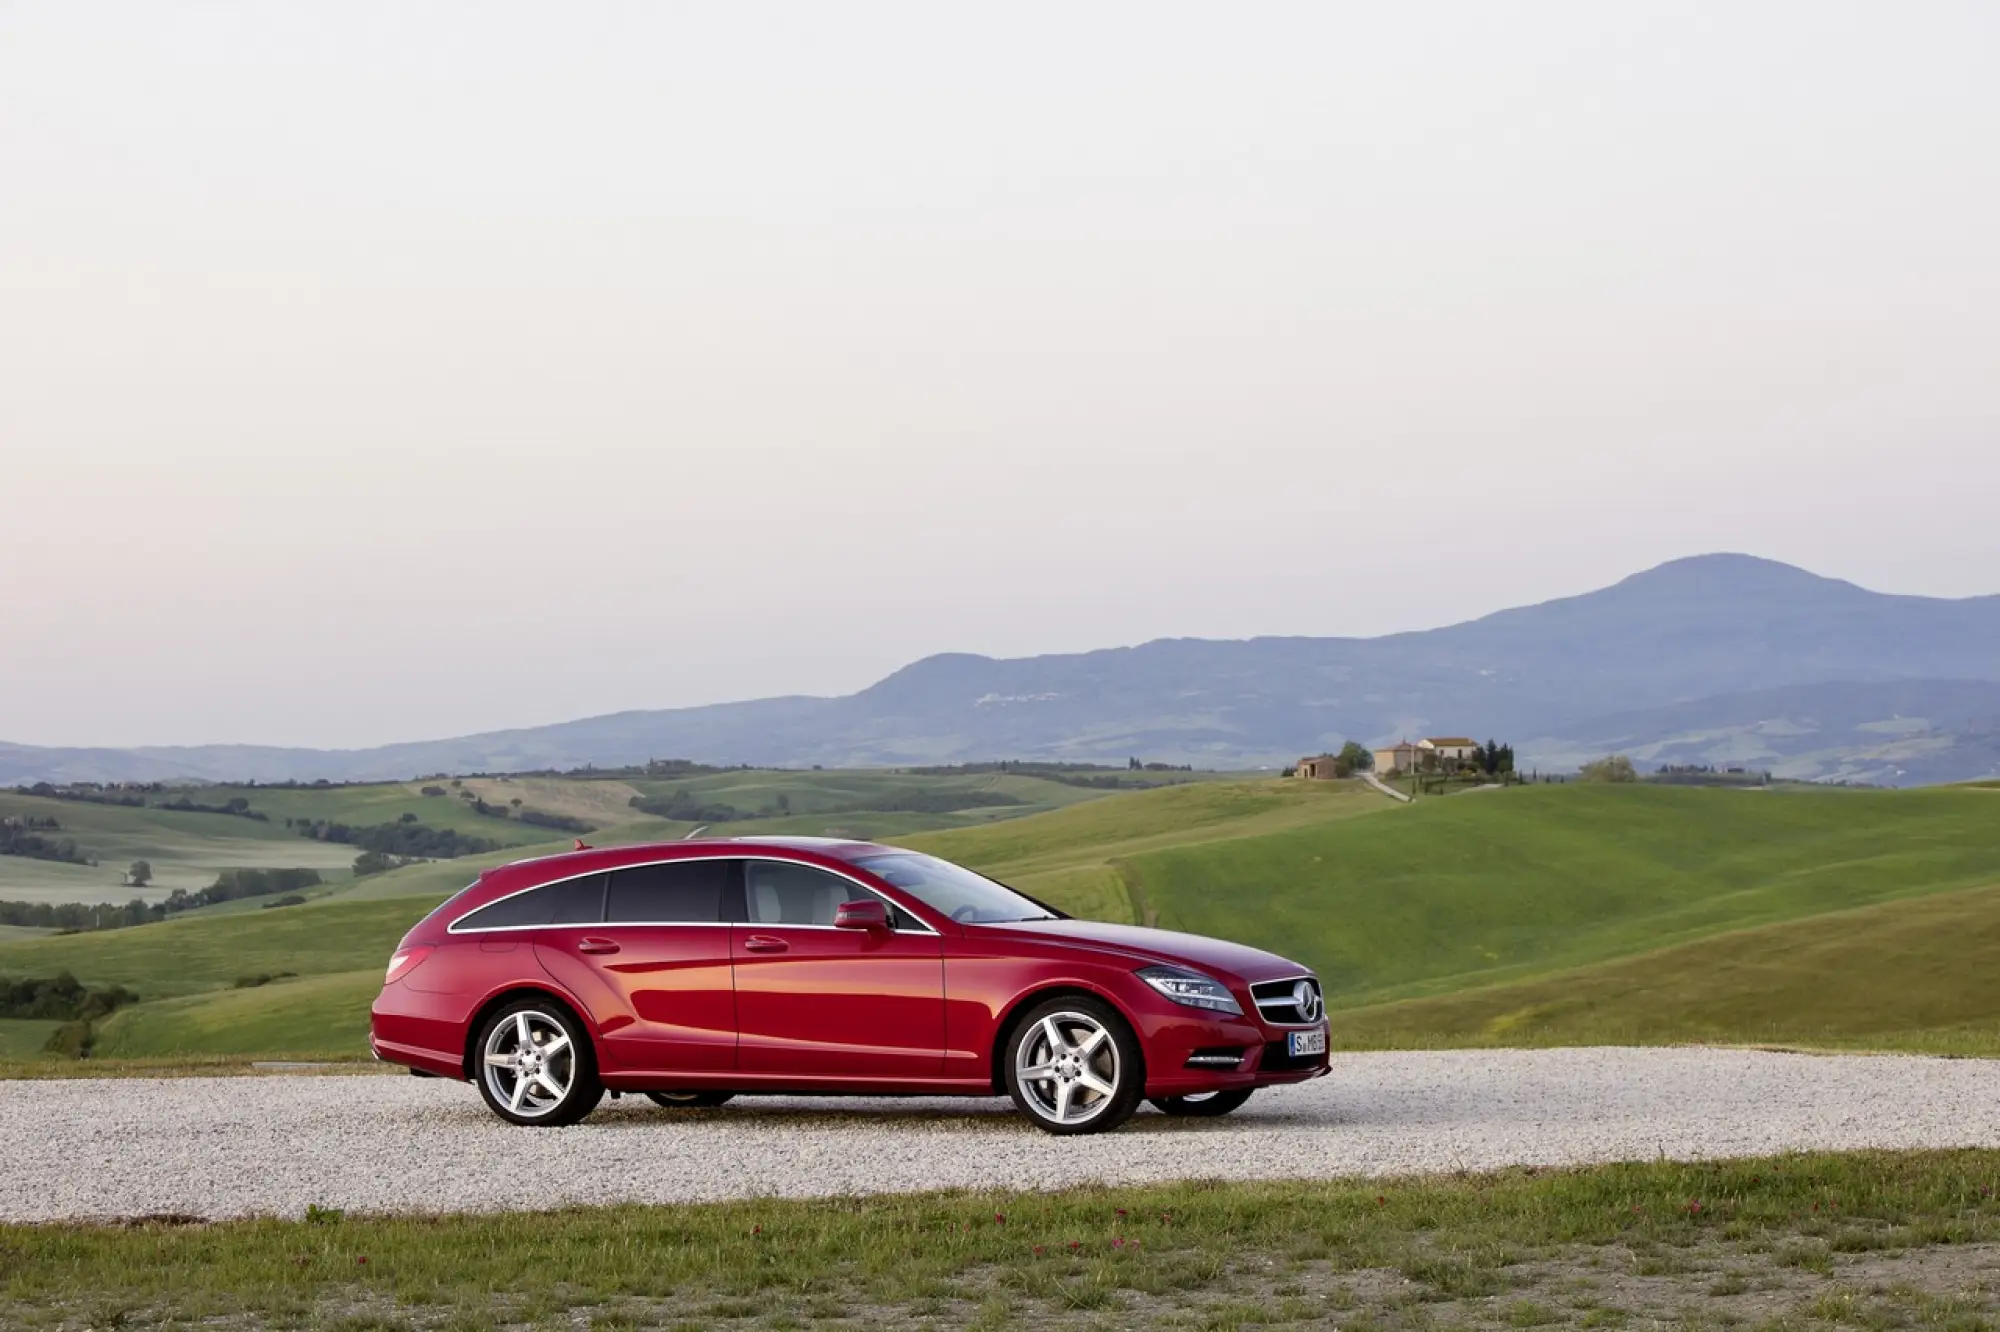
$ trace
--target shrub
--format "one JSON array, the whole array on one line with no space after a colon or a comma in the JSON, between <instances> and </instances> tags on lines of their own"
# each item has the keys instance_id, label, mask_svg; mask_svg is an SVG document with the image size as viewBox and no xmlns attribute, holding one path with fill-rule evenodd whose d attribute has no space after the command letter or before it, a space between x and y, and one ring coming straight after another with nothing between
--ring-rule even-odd
<instances>
[{"instance_id":1,"label":"shrub","mask_svg":"<svg viewBox=\"0 0 2000 1332\"><path fill-rule=\"evenodd\" d=\"M1629 783L1638 781L1638 775L1630 759L1622 755L1613 755L1584 765L1581 770L1581 779L1586 782L1605 783Z\"/></svg>"}]
</instances>

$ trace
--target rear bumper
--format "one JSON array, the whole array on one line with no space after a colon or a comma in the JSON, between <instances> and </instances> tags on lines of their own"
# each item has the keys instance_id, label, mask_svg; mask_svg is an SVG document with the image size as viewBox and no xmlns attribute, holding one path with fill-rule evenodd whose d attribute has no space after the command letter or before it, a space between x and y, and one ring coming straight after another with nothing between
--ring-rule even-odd
<instances>
[{"instance_id":1,"label":"rear bumper","mask_svg":"<svg viewBox=\"0 0 2000 1332\"><path fill-rule=\"evenodd\" d=\"M376 1059L461 1081L467 1078L463 1064L464 1024L460 998L416 991L399 982L386 986L371 1008L370 1050Z\"/></svg>"}]
</instances>

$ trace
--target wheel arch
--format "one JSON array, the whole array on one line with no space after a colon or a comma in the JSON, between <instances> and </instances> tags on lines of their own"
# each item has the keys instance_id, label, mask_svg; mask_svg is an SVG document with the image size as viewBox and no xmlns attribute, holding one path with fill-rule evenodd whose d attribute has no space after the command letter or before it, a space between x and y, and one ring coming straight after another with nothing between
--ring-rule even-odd
<instances>
[{"instance_id":1,"label":"wheel arch","mask_svg":"<svg viewBox=\"0 0 2000 1332\"><path fill-rule=\"evenodd\" d=\"M464 1048L461 1053L461 1068L466 1081L476 1081L475 1061L480 1034L495 1012L512 1001L523 1000L555 1004L571 1017L590 1042L592 1064L602 1068L601 1055L597 1047L595 1030L584 1009L576 1000L553 987L533 984L515 984L496 992L481 1003L468 1021Z\"/></svg>"},{"instance_id":2,"label":"wheel arch","mask_svg":"<svg viewBox=\"0 0 2000 1332\"><path fill-rule=\"evenodd\" d=\"M1110 1007L1127 1026L1139 1051L1141 1087L1145 1077L1145 1049L1139 1026L1114 996L1100 988L1074 980L1051 982L1018 995L1005 1007L995 1025L994 1038L989 1052L990 1082L996 1095L1007 1095L1005 1059L1006 1050L1023 1016L1031 1009L1046 1001L1071 996L1096 1000Z\"/></svg>"}]
</instances>

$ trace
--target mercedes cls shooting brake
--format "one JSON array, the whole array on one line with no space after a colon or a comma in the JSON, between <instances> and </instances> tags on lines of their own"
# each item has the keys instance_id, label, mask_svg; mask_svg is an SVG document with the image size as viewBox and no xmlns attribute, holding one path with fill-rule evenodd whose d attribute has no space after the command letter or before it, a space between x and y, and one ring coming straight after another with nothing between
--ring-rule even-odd
<instances>
[{"instance_id":1,"label":"mercedes cls shooting brake","mask_svg":"<svg viewBox=\"0 0 2000 1332\"><path fill-rule=\"evenodd\" d=\"M591 1112L606 1091L642 1093L666 1107L714 1107L743 1094L1007 1095L1035 1125L1057 1135L1111 1130L1146 1099L1169 1115L1225 1115L1262 1086L1303 1081L1327 1071L1327 1036L1319 981L1305 967L1257 949L1194 935L1072 919L977 873L927 855L871 843L773 836L578 851L490 870L414 927L396 948L371 1017L374 1054L424 1074L473 1082L495 1114L518 1125L570 1125Z\"/></svg>"}]
</instances>

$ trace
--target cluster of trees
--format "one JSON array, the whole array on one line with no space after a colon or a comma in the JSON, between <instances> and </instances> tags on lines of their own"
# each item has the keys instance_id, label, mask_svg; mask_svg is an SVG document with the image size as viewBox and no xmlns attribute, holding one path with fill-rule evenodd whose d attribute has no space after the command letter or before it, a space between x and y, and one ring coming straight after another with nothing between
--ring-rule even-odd
<instances>
[{"instance_id":1,"label":"cluster of trees","mask_svg":"<svg viewBox=\"0 0 2000 1332\"><path fill-rule=\"evenodd\" d=\"M0 978L0 1018L36 1020L91 1021L107 1016L121 1006L138 1002L138 994L117 985L92 990L84 986L70 972L64 971L53 977L8 981Z\"/></svg>"},{"instance_id":2,"label":"cluster of trees","mask_svg":"<svg viewBox=\"0 0 2000 1332\"><path fill-rule=\"evenodd\" d=\"M1085 789L1143 789L1156 784L1140 779L1132 779L1128 774L1133 771L1192 771L1189 767L1173 769L1157 764L1134 767L1135 759L1120 768L1102 764L1042 761L1002 760L1001 761L912 767L900 770L914 775L935 776L953 776L999 774L1028 776Z\"/></svg>"},{"instance_id":3,"label":"cluster of trees","mask_svg":"<svg viewBox=\"0 0 2000 1332\"><path fill-rule=\"evenodd\" d=\"M1477 747L1469 762L1475 770L1488 776L1511 774L1515 771L1515 755L1511 744L1502 745L1490 739L1485 745Z\"/></svg>"},{"instance_id":4,"label":"cluster of trees","mask_svg":"<svg viewBox=\"0 0 2000 1332\"><path fill-rule=\"evenodd\" d=\"M409 864L420 863L422 858L391 855L376 851L364 851L355 858L351 872L358 878L401 868Z\"/></svg>"},{"instance_id":5,"label":"cluster of trees","mask_svg":"<svg viewBox=\"0 0 2000 1332\"><path fill-rule=\"evenodd\" d=\"M257 821L268 821L268 816L252 808L248 798L237 796L218 804L195 801L183 790L171 799L156 799L170 789L159 783L125 784L111 786L88 783L58 785L42 782L22 789L28 794L49 799L127 808L155 808L168 811L206 813L248 818Z\"/></svg>"},{"instance_id":6,"label":"cluster of trees","mask_svg":"<svg viewBox=\"0 0 2000 1332\"><path fill-rule=\"evenodd\" d=\"M1629 783L1638 781L1638 774L1629 757L1622 755L1612 755L1583 765L1580 772L1581 781L1597 783Z\"/></svg>"},{"instance_id":7,"label":"cluster of trees","mask_svg":"<svg viewBox=\"0 0 2000 1332\"><path fill-rule=\"evenodd\" d=\"M667 796L634 796L627 802L631 807L643 813L673 820L701 823L717 823L756 817L755 812L747 813L728 803L705 801L688 790L678 790ZM787 809L790 801L786 798Z\"/></svg>"},{"instance_id":8,"label":"cluster of trees","mask_svg":"<svg viewBox=\"0 0 2000 1332\"><path fill-rule=\"evenodd\" d=\"M1027 802L1003 792L968 790L920 790L894 791L837 805L817 811L827 815L898 812L936 814L980 808L1016 806ZM705 801L688 790L678 790L667 796L633 796L628 803L635 810L662 818L701 823L717 823L788 815L792 809L790 797L783 793L753 812L723 802Z\"/></svg>"},{"instance_id":9,"label":"cluster of trees","mask_svg":"<svg viewBox=\"0 0 2000 1332\"><path fill-rule=\"evenodd\" d=\"M210 887L193 892L176 888L163 902L149 903L136 898L122 905L0 901L0 925L21 926L75 932L116 929L158 922L178 913L228 901L297 891L323 883L318 871L310 869L244 869L223 871Z\"/></svg>"},{"instance_id":10,"label":"cluster of trees","mask_svg":"<svg viewBox=\"0 0 2000 1332\"><path fill-rule=\"evenodd\" d=\"M1105 764L1074 762L1021 760L1000 760L947 765L916 766L898 770L914 775L945 776L1009 774L1058 779L1064 775L1090 773L1116 773L1130 768L1118 768Z\"/></svg>"},{"instance_id":11,"label":"cluster of trees","mask_svg":"<svg viewBox=\"0 0 2000 1332\"><path fill-rule=\"evenodd\" d=\"M474 813L482 816L525 823L530 825L575 833L585 833L593 830L593 825L579 818L526 808L520 797L513 798L509 807L495 805L478 796L472 796L470 806Z\"/></svg>"},{"instance_id":12,"label":"cluster of trees","mask_svg":"<svg viewBox=\"0 0 2000 1332\"><path fill-rule=\"evenodd\" d=\"M244 797L231 797L220 805L196 802L184 794L171 801L157 801L152 803L151 808L177 812L191 812L217 814L239 817L261 822L269 822L266 814L251 807L249 800Z\"/></svg>"},{"instance_id":13,"label":"cluster of trees","mask_svg":"<svg viewBox=\"0 0 2000 1332\"><path fill-rule=\"evenodd\" d=\"M74 864L94 863L79 850L74 840L66 837L49 837L46 833L60 830L58 822L53 819L28 818L0 820L0 854L35 859Z\"/></svg>"},{"instance_id":14,"label":"cluster of trees","mask_svg":"<svg viewBox=\"0 0 2000 1332\"><path fill-rule=\"evenodd\" d=\"M503 844L493 839L464 834L454 829L429 827L405 815L406 821L372 825L351 825L323 820L287 819L287 826L298 835L328 843L348 845L387 856L421 859L449 859L499 850Z\"/></svg>"}]
</instances>

